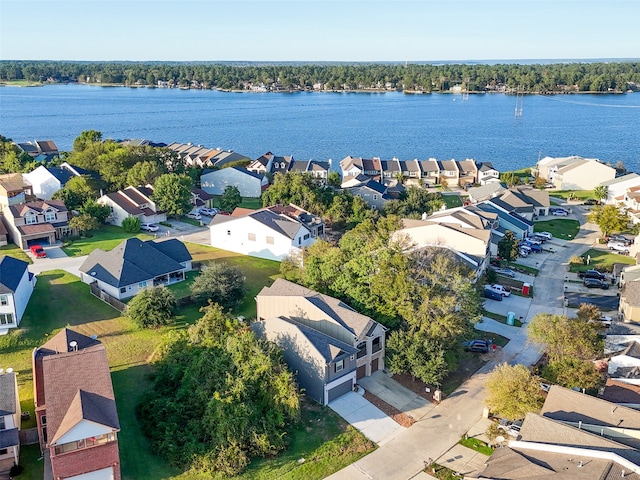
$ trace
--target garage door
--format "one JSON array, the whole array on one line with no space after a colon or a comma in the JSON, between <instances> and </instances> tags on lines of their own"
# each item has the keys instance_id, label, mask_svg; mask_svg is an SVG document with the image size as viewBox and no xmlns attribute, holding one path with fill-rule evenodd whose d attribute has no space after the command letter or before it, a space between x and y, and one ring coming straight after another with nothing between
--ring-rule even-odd
<instances>
[{"instance_id":1,"label":"garage door","mask_svg":"<svg viewBox=\"0 0 640 480\"><path fill-rule=\"evenodd\" d=\"M379 358L376 358L372 360L371 365L371 371L372 373L379 370Z\"/></svg>"},{"instance_id":2,"label":"garage door","mask_svg":"<svg viewBox=\"0 0 640 480\"><path fill-rule=\"evenodd\" d=\"M27 243L28 246L35 245L49 245L49 237L47 236L45 237L28 240Z\"/></svg>"},{"instance_id":3,"label":"garage door","mask_svg":"<svg viewBox=\"0 0 640 480\"><path fill-rule=\"evenodd\" d=\"M342 395L351 391L353 387L351 378L343 383L332 388L328 392L328 401L329 403L336 399Z\"/></svg>"},{"instance_id":4,"label":"garage door","mask_svg":"<svg viewBox=\"0 0 640 480\"><path fill-rule=\"evenodd\" d=\"M363 365L357 368L357 374L356 378L359 379L365 377L366 373L366 365Z\"/></svg>"}]
</instances>

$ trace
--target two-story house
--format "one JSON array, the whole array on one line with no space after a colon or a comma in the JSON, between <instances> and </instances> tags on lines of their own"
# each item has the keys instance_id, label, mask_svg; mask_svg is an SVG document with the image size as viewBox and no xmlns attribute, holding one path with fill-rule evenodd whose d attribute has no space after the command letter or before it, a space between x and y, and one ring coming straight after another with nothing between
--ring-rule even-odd
<instances>
[{"instance_id":1,"label":"two-story house","mask_svg":"<svg viewBox=\"0 0 640 480\"><path fill-rule=\"evenodd\" d=\"M20 447L20 443L19 434L21 418L21 408L18 391L16 374L10 367L5 371L0 368L0 478L4 477L9 478L9 473L12 467L19 463Z\"/></svg>"},{"instance_id":2,"label":"two-story house","mask_svg":"<svg viewBox=\"0 0 640 480\"><path fill-rule=\"evenodd\" d=\"M485 185L489 183L495 182L499 182L499 171L493 167L492 163L488 162L483 162L478 165L478 178L477 182L481 185Z\"/></svg>"},{"instance_id":3,"label":"two-story house","mask_svg":"<svg viewBox=\"0 0 640 480\"><path fill-rule=\"evenodd\" d=\"M456 162L459 172L459 177L458 182L460 186L465 187L469 185L472 185L478 182L478 169L476 165L474 160L466 159L467 160L458 161Z\"/></svg>"},{"instance_id":4,"label":"two-story house","mask_svg":"<svg viewBox=\"0 0 640 480\"><path fill-rule=\"evenodd\" d=\"M440 172L440 184L444 181L447 185L452 186L457 185L459 181L459 170L457 164L455 160L445 160L441 161L438 161Z\"/></svg>"},{"instance_id":5,"label":"two-story house","mask_svg":"<svg viewBox=\"0 0 640 480\"><path fill-rule=\"evenodd\" d=\"M105 346L94 337L89 337L65 328L42 345L34 349L32 359L34 391L35 414L46 471L50 469L53 479L121 480L117 433L120 427Z\"/></svg>"},{"instance_id":6,"label":"two-story house","mask_svg":"<svg viewBox=\"0 0 640 480\"><path fill-rule=\"evenodd\" d=\"M152 198L153 190L150 186L144 187L136 187L130 186L117 192L104 195L97 200L97 203L109 206L111 210L111 215L108 220L115 225L121 226L124 219L128 217L135 217L139 219L141 223L157 223L166 221L166 214L158 209Z\"/></svg>"},{"instance_id":7,"label":"two-story house","mask_svg":"<svg viewBox=\"0 0 640 480\"><path fill-rule=\"evenodd\" d=\"M439 183L440 175L440 169L439 162L433 158L428 160L420 160L419 163L421 174L422 183L428 186L435 185Z\"/></svg>"},{"instance_id":8,"label":"two-story house","mask_svg":"<svg viewBox=\"0 0 640 480\"><path fill-rule=\"evenodd\" d=\"M37 201L26 203L10 205L4 209L3 219L12 241L22 249L28 249L31 244L54 244L60 239L71 234L72 230L69 226L70 215L62 200L49 200L47 201Z\"/></svg>"},{"instance_id":9,"label":"two-story house","mask_svg":"<svg viewBox=\"0 0 640 480\"><path fill-rule=\"evenodd\" d=\"M206 192L212 195L222 195L227 186L235 186L239 191L241 197L246 198L259 198L264 188L268 185L268 181L265 176L253 172L241 167L234 166L217 170L205 170L201 176L201 188Z\"/></svg>"},{"instance_id":10,"label":"two-story house","mask_svg":"<svg viewBox=\"0 0 640 480\"><path fill-rule=\"evenodd\" d=\"M300 386L305 389L306 395L321 404L326 405L342 395L353 390L357 380L384 368L385 348L385 327L368 317L357 312L342 301L282 279L278 279L269 287L264 287L256 297L258 320L250 327L262 337L278 344L283 351L283 355L291 370L295 372Z\"/></svg>"},{"instance_id":11,"label":"two-story house","mask_svg":"<svg viewBox=\"0 0 640 480\"><path fill-rule=\"evenodd\" d=\"M10 205L17 205L34 199L31 184L23 178L22 174L17 173L0 175L0 208L3 210Z\"/></svg>"},{"instance_id":12,"label":"two-story house","mask_svg":"<svg viewBox=\"0 0 640 480\"><path fill-rule=\"evenodd\" d=\"M36 276L28 271L28 263L10 256L2 256L0 259L0 334L5 334L9 329L18 327L20 323L36 284Z\"/></svg>"}]
</instances>

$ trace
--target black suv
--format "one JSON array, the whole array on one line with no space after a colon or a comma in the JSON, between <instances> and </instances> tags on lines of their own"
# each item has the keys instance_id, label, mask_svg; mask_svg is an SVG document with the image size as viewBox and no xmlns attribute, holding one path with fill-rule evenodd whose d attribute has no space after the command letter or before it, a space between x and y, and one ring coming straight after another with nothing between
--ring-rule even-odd
<instances>
[{"instance_id":1,"label":"black suv","mask_svg":"<svg viewBox=\"0 0 640 480\"><path fill-rule=\"evenodd\" d=\"M592 278L585 278L583 282L584 286L588 288L599 288L607 290L609 287L608 283L598 279Z\"/></svg>"},{"instance_id":2,"label":"black suv","mask_svg":"<svg viewBox=\"0 0 640 480\"><path fill-rule=\"evenodd\" d=\"M578 272L578 276L581 278L586 279L591 279L606 280L606 275L603 273L593 269L582 272Z\"/></svg>"}]
</instances>

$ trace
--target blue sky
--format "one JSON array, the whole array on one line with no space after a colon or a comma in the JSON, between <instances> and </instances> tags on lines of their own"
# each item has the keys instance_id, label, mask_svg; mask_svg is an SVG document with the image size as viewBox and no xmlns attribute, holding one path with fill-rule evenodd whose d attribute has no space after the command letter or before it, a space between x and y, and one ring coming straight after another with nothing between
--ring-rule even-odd
<instances>
[{"instance_id":1,"label":"blue sky","mask_svg":"<svg viewBox=\"0 0 640 480\"><path fill-rule=\"evenodd\" d=\"M0 0L0 59L209 61L222 60L276 61L402 61L546 59L640 58L640 0L386 0L290 0L286 1L252 0Z\"/></svg>"}]
</instances>

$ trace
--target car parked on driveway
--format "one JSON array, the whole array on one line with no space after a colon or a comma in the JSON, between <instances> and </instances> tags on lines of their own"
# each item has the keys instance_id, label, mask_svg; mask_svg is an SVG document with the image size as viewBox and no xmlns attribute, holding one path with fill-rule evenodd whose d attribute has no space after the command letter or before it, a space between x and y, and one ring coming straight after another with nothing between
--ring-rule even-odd
<instances>
[{"instance_id":1,"label":"car parked on driveway","mask_svg":"<svg viewBox=\"0 0 640 480\"><path fill-rule=\"evenodd\" d=\"M209 216L213 217L214 216L218 213L218 209L214 208L202 207L199 212L202 215Z\"/></svg>"},{"instance_id":2,"label":"car parked on driveway","mask_svg":"<svg viewBox=\"0 0 640 480\"><path fill-rule=\"evenodd\" d=\"M505 431L506 434L512 437L517 437L520 435L520 431L522 424L522 420L517 422L501 422L498 426L499 429Z\"/></svg>"},{"instance_id":3,"label":"car parked on driveway","mask_svg":"<svg viewBox=\"0 0 640 480\"><path fill-rule=\"evenodd\" d=\"M605 290L609 289L609 285L608 283L598 279L592 278L585 278L583 282L583 285L588 288L600 288Z\"/></svg>"},{"instance_id":4,"label":"car parked on driveway","mask_svg":"<svg viewBox=\"0 0 640 480\"><path fill-rule=\"evenodd\" d=\"M537 236L546 238L547 240L551 240L553 237L551 233L544 231L546 232L535 232L536 237Z\"/></svg>"},{"instance_id":5,"label":"car parked on driveway","mask_svg":"<svg viewBox=\"0 0 640 480\"><path fill-rule=\"evenodd\" d=\"M563 209L553 209L552 211L551 209L551 214L555 216L567 216L569 212Z\"/></svg>"},{"instance_id":6,"label":"car parked on driveway","mask_svg":"<svg viewBox=\"0 0 640 480\"><path fill-rule=\"evenodd\" d=\"M609 249L625 255L629 254L630 250L628 246L621 242L609 241L607 245Z\"/></svg>"},{"instance_id":7,"label":"car parked on driveway","mask_svg":"<svg viewBox=\"0 0 640 480\"><path fill-rule=\"evenodd\" d=\"M484 286L485 290L489 290L497 293L503 296L503 297L510 296L511 292L505 287L502 285L498 284L494 284L492 285L486 285Z\"/></svg>"},{"instance_id":8,"label":"car parked on driveway","mask_svg":"<svg viewBox=\"0 0 640 480\"><path fill-rule=\"evenodd\" d=\"M202 218L203 217L199 214L201 213L189 213L185 216L188 218L197 220L201 220Z\"/></svg>"},{"instance_id":9,"label":"car parked on driveway","mask_svg":"<svg viewBox=\"0 0 640 480\"><path fill-rule=\"evenodd\" d=\"M588 199L582 204L585 205L596 205L598 204L598 200L594 199Z\"/></svg>"},{"instance_id":10,"label":"car parked on driveway","mask_svg":"<svg viewBox=\"0 0 640 480\"><path fill-rule=\"evenodd\" d=\"M609 236L609 241L611 241L624 244L625 245L631 245L633 242L633 240L624 236L625 235L617 234L613 234Z\"/></svg>"},{"instance_id":11,"label":"car parked on driveway","mask_svg":"<svg viewBox=\"0 0 640 480\"><path fill-rule=\"evenodd\" d=\"M501 294L491 290L485 288L483 293L484 297L490 299L498 301L502 301L503 300L503 296Z\"/></svg>"},{"instance_id":12,"label":"car parked on driveway","mask_svg":"<svg viewBox=\"0 0 640 480\"><path fill-rule=\"evenodd\" d=\"M472 340L463 342L463 346L464 350L470 352L485 353L489 353L490 346L488 342L484 340L479 340L475 339L477 340Z\"/></svg>"},{"instance_id":13,"label":"car parked on driveway","mask_svg":"<svg viewBox=\"0 0 640 480\"><path fill-rule=\"evenodd\" d=\"M580 278L592 278L600 280L606 280L606 274L597 270L593 269L590 269L590 270L578 272L579 279Z\"/></svg>"},{"instance_id":14,"label":"car parked on driveway","mask_svg":"<svg viewBox=\"0 0 640 480\"><path fill-rule=\"evenodd\" d=\"M495 272L501 275L506 276L511 278L515 278L516 274L516 272L508 268L494 268Z\"/></svg>"},{"instance_id":15,"label":"car parked on driveway","mask_svg":"<svg viewBox=\"0 0 640 480\"><path fill-rule=\"evenodd\" d=\"M159 226L151 223L142 223L140 226L140 230L145 231L152 232L156 232L159 230Z\"/></svg>"},{"instance_id":16,"label":"car parked on driveway","mask_svg":"<svg viewBox=\"0 0 640 480\"><path fill-rule=\"evenodd\" d=\"M38 258L46 258L47 256L46 252L41 245L30 245L30 250L35 257Z\"/></svg>"},{"instance_id":17,"label":"car parked on driveway","mask_svg":"<svg viewBox=\"0 0 640 480\"><path fill-rule=\"evenodd\" d=\"M527 247L532 251L536 253L541 253L543 248L539 245L531 242L527 240L521 243L521 247L523 246Z\"/></svg>"}]
</instances>

